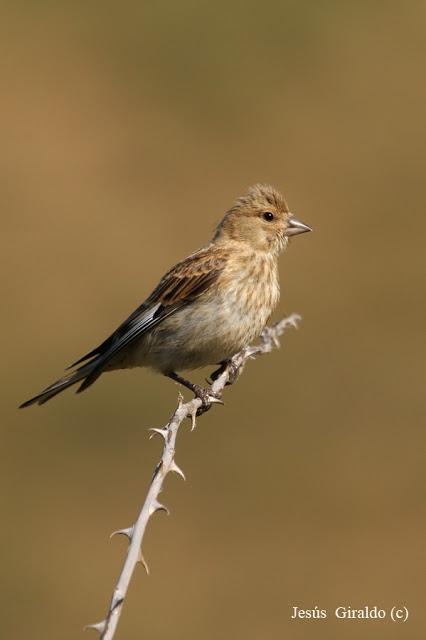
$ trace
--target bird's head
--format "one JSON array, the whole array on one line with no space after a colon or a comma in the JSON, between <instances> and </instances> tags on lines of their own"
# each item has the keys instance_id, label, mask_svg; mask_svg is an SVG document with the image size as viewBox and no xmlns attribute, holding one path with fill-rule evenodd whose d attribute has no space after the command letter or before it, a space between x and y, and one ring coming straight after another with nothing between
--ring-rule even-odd
<instances>
[{"instance_id":1,"label":"bird's head","mask_svg":"<svg viewBox=\"0 0 426 640\"><path fill-rule=\"evenodd\" d=\"M237 199L234 205L225 215L216 230L215 241L233 240L247 243L254 249L278 254L287 244L289 237L312 230L308 226L296 219L290 211L284 198L277 190L268 185L256 184L248 190L247 194Z\"/></svg>"}]
</instances>

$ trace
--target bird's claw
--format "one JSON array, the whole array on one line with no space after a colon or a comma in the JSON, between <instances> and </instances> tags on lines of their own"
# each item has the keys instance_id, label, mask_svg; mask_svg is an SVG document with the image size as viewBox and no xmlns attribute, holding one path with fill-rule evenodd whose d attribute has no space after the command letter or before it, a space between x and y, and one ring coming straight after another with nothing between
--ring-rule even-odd
<instances>
[{"instance_id":1,"label":"bird's claw","mask_svg":"<svg viewBox=\"0 0 426 640\"><path fill-rule=\"evenodd\" d=\"M195 384L193 390L195 397L200 399L202 403L200 407L197 409L196 416L199 416L206 412L211 408L212 404L224 404L219 394L215 393L210 389L206 388L196 385Z\"/></svg>"}]
</instances>

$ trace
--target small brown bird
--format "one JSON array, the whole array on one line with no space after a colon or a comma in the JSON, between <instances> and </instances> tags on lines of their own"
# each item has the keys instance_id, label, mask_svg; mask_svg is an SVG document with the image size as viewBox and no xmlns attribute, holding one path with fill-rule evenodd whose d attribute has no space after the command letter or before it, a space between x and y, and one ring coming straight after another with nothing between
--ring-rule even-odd
<instances>
[{"instance_id":1,"label":"small brown bird","mask_svg":"<svg viewBox=\"0 0 426 640\"><path fill-rule=\"evenodd\" d=\"M70 368L79 367L21 405L25 407L35 403L42 404L71 385L83 380L77 392L81 392L92 384L106 371L143 366L150 367L186 386L205 401L204 389L178 376L177 371L192 370L210 364L219 364L220 368L211 377L216 378L233 355L257 338L267 322L279 300L278 257L287 244L289 237L312 230L291 214L283 196L271 186L257 184L236 201L220 222L210 243L184 259L167 272L151 295L100 345L75 362Z\"/></svg>"}]
</instances>

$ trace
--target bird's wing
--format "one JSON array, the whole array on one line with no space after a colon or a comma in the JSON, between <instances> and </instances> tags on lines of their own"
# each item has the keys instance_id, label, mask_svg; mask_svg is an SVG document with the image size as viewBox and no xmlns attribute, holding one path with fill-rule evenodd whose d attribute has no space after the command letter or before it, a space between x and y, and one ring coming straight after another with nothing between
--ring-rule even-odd
<instances>
[{"instance_id":1,"label":"bird's wing","mask_svg":"<svg viewBox=\"0 0 426 640\"><path fill-rule=\"evenodd\" d=\"M81 358L71 366L75 366L91 358L94 365L93 373L89 375L79 390L83 390L97 378L106 363L120 351L149 330L161 323L165 319L206 292L217 280L223 270L228 257L224 252L210 246L193 254L172 268L161 280L159 284L143 304L134 311L117 329L114 333L95 349Z\"/></svg>"}]
</instances>

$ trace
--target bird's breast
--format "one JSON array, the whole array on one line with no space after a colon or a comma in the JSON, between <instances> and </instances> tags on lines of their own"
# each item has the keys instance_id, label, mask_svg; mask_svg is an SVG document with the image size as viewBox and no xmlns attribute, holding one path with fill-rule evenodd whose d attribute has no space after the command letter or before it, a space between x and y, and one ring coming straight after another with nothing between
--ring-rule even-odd
<instances>
[{"instance_id":1,"label":"bird's breast","mask_svg":"<svg viewBox=\"0 0 426 640\"><path fill-rule=\"evenodd\" d=\"M163 321L142 344L133 366L143 363L163 371L192 369L222 361L231 357L244 347L256 340L267 322L279 299L279 289L276 263L271 259L250 255L243 260L232 260L224 270L215 285L210 290Z\"/></svg>"},{"instance_id":2,"label":"bird's breast","mask_svg":"<svg viewBox=\"0 0 426 640\"><path fill-rule=\"evenodd\" d=\"M232 318L231 320L236 326L240 326L248 341L255 339L263 329L279 300L279 285L276 259L269 255L254 253L246 257L238 263L231 266L228 273L224 274L223 290L227 292L225 296L226 306Z\"/></svg>"}]
</instances>

